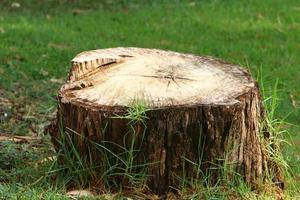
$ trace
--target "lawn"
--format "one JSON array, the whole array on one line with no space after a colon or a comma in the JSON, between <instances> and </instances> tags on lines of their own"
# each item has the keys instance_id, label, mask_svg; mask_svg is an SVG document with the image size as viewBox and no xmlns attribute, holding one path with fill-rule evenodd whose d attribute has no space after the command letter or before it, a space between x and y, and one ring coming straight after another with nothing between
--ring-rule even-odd
<instances>
[{"instance_id":1,"label":"lawn","mask_svg":"<svg viewBox=\"0 0 300 200\"><path fill-rule=\"evenodd\" d=\"M278 80L278 93L279 101L275 116L288 122L281 128L289 132L282 135L289 144L283 146L284 157L289 166L289 174L285 194L287 198L300 198L300 92L300 5L298 0L257 0L249 1L225 0L190 1L170 0L139 1L121 0L86 1L66 0L60 1L32 0L20 1L18 5L9 0L2 0L0 4L0 134L34 136L40 138L39 143L27 143L18 145L5 141L0 144L0 199L38 199L66 199L63 184L52 184L46 172L51 169L51 164L38 165L37 161L54 154L48 137L43 135L43 129L55 115L56 100L55 96L59 87L63 82L70 67L70 60L78 53L86 50L122 46L157 48L217 57L248 68L255 77L261 75L266 97L270 92ZM224 199L226 195L219 191L206 196ZM241 198L250 198L241 194Z\"/></svg>"}]
</instances>

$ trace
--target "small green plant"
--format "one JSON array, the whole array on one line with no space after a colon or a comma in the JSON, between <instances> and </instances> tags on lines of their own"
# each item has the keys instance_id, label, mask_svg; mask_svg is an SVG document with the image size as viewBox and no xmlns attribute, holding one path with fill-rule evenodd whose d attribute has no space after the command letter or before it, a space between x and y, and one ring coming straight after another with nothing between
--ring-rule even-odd
<instances>
[{"instance_id":1,"label":"small green plant","mask_svg":"<svg viewBox=\"0 0 300 200\"><path fill-rule=\"evenodd\" d=\"M281 118L277 117L277 111L280 99L279 100L278 87L279 81L280 80L276 79L275 84L267 91L262 74L262 69L261 67L258 74L258 78L260 83L263 100L263 105L265 112L264 121L262 122L261 139L264 149L269 156L268 171L267 178L272 182L281 187L283 187L283 174L289 176L289 166L284 157L282 151L283 145L290 145L286 139L288 134L289 134L287 130L282 128L287 124L284 120L288 117Z\"/></svg>"},{"instance_id":2,"label":"small green plant","mask_svg":"<svg viewBox=\"0 0 300 200\"><path fill-rule=\"evenodd\" d=\"M86 137L82 134L68 128L62 131L59 140L60 146L57 157L58 157L58 163L54 165L54 168L50 170L50 173L59 173L63 183L68 185L76 184L77 187L85 187L89 184L93 184L97 180L101 180L102 183L96 183L102 185L104 191L114 190L117 188L121 189L123 185L127 187L143 187L146 180L148 163L144 163L137 162L137 156L144 139L146 128L146 113L149 109L143 101L133 101L127 110L125 115L112 117L118 119L127 120L129 129L127 133L124 133L123 140L123 144L119 144L109 141L105 141L95 142ZM77 148L76 140L79 140L84 141L89 153L83 156ZM91 152L97 150L96 154ZM107 128L104 128L103 132L105 132ZM92 155L97 155L97 159Z\"/></svg>"},{"instance_id":3,"label":"small green plant","mask_svg":"<svg viewBox=\"0 0 300 200\"><path fill-rule=\"evenodd\" d=\"M148 118L146 114L147 111L151 110L147 104L147 102L143 100L133 99L129 104L129 108L128 106L127 112L124 116L118 115L117 115L113 118L125 119L129 120L129 124L134 125L132 124L141 123L145 126L146 126L145 122L147 119Z\"/></svg>"},{"instance_id":4,"label":"small green plant","mask_svg":"<svg viewBox=\"0 0 300 200\"><path fill-rule=\"evenodd\" d=\"M232 196L232 198L252 199L269 198L275 198L276 194L269 192L265 192L259 195L246 183L241 175L230 170L230 163L226 162L226 158L220 161L221 164L214 164L213 170L217 170L220 172L220 176L216 182L211 182L210 172L214 172L209 170L205 173L201 171L201 165L202 163L201 158L203 147L198 149L199 161L192 161L183 157L183 161L193 166L196 173L197 169L197 179L187 180L185 176L177 178L181 181L182 185L180 190L183 192L183 196L189 191L188 188L190 187L194 188L195 192L186 196L192 199L204 198L205 199L224 199L225 197ZM285 138L288 133L287 130L283 130L282 128L285 123L284 119L278 118L276 114L279 105L278 86L278 79L275 83L270 91L266 91L263 79L260 79L263 99L263 105L265 112L264 121L262 122L261 139L265 150L269 156L269 159L267 175L267 185L271 184L274 190L276 190L274 185L281 186L280 178L282 178L283 173L288 175L289 167L282 153L282 146L288 143ZM274 191L270 187L268 190ZM202 144L200 140L198 144ZM183 175L185 171L183 168Z\"/></svg>"},{"instance_id":5,"label":"small green plant","mask_svg":"<svg viewBox=\"0 0 300 200\"><path fill-rule=\"evenodd\" d=\"M0 169L6 170L9 169L17 168L35 159L37 156L31 149L29 144L22 144L20 145L16 144L12 141L7 140L0 143Z\"/></svg>"},{"instance_id":6,"label":"small green plant","mask_svg":"<svg viewBox=\"0 0 300 200\"><path fill-rule=\"evenodd\" d=\"M117 157L121 156L122 163L123 167L121 167L121 175L125 176L125 180L124 177L121 183L128 182L132 185L136 186L140 184L143 188L147 176L146 174L147 169L146 169L149 164L144 159L144 164L138 163L136 159L138 159L137 156L140 150L144 140L145 134L147 128L146 123L147 118L146 112L150 110L145 101L135 99L130 103L126 114L122 116L118 115L113 118L128 120L129 131L124 134L123 141L123 147L122 145L123 152Z\"/></svg>"}]
</instances>

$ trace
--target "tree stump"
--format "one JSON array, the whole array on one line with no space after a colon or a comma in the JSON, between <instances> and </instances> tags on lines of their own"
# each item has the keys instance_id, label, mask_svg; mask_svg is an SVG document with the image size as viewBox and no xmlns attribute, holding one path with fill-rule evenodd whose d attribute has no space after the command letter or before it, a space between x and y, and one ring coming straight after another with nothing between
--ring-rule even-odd
<instances>
[{"instance_id":1,"label":"tree stump","mask_svg":"<svg viewBox=\"0 0 300 200\"><path fill-rule=\"evenodd\" d=\"M192 179L199 178L199 169L203 172L211 172L211 179L216 180L220 173L219 167L225 163L231 171L239 173L248 184L255 187L264 176L268 166L268 156L261 143L261 123L263 119L263 112L259 90L256 82L245 69L213 58L153 49L135 48L112 48L84 52L77 55L72 61L72 67L66 82L59 90L57 125L59 129L66 132L52 131L53 143L59 148L58 140L67 132L73 139L80 154L100 163L104 161L89 141L101 144L106 142L108 150L117 154L129 144L133 137L128 135L128 131L133 130L136 143L133 145L139 150L134 158L137 165L143 165L147 162L147 185L155 192L159 193L164 192L170 188L177 188L182 177ZM117 117L126 115L132 102L142 101L147 105L146 116L143 122L131 123L129 117Z\"/></svg>"}]
</instances>

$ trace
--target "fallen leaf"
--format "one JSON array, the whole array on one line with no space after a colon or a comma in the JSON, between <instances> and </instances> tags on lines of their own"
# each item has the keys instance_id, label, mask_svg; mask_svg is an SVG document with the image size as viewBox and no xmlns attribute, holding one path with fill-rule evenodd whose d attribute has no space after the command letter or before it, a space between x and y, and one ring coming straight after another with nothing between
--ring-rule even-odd
<instances>
[{"instance_id":1,"label":"fallen leaf","mask_svg":"<svg viewBox=\"0 0 300 200\"><path fill-rule=\"evenodd\" d=\"M188 5L191 6L191 7L196 5L196 2L189 2Z\"/></svg>"},{"instance_id":2,"label":"fallen leaf","mask_svg":"<svg viewBox=\"0 0 300 200\"><path fill-rule=\"evenodd\" d=\"M293 95L291 93L290 96L291 102L294 108L297 108L297 103Z\"/></svg>"},{"instance_id":3,"label":"fallen leaf","mask_svg":"<svg viewBox=\"0 0 300 200\"><path fill-rule=\"evenodd\" d=\"M76 197L78 198L79 197L84 197L93 196L93 195L90 191L86 190L73 190L66 193L69 197L77 198Z\"/></svg>"},{"instance_id":4,"label":"fallen leaf","mask_svg":"<svg viewBox=\"0 0 300 200\"><path fill-rule=\"evenodd\" d=\"M42 68L39 73L44 76L48 76L49 72L48 74L48 71L47 71Z\"/></svg>"},{"instance_id":5,"label":"fallen leaf","mask_svg":"<svg viewBox=\"0 0 300 200\"><path fill-rule=\"evenodd\" d=\"M13 2L11 5L12 8L17 8L21 7L20 3L16 2Z\"/></svg>"},{"instance_id":6,"label":"fallen leaf","mask_svg":"<svg viewBox=\"0 0 300 200\"><path fill-rule=\"evenodd\" d=\"M49 43L48 46L49 48L53 48L61 50L67 49L68 47L68 46L60 44Z\"/></svg>"},{"instance_id":7,"label":"fallen leaf","mask_svg":"<svg viewBox=\"0 0 300 200\"><path fill-rule=\"evenodd\" d=\"M257 13L256 16L257 19L262 20L265 18L262 14L263 13Z\"/></svg>"},{"instance_id":8,"label":"fallen leaf","mask_svg":"<svg viewBox=\"0 0 300 200\"><path fill-rule=\"evenodd\" d=\"M87 12L88 10L77 9L73 9L72 11L73 15L77 15L82 14Z\"/></svg>"},{"instance_id":9,"label":"fallen leaf","mask_svg":"<svg viewBox=\"0 0 300 200\"><path fill-rule=\"evenodd\" d=\"M55 83L63 84L64 83L64 79L60 79L52 78L51 77L50 82Z\"/></svg>"},{"instance_id":10,"label":"fallen leaf","mask_svg":"<svg viewBox=\"0 0 300 200\"><path fill-rule=\"evenodd\" d=\"M115 199L115 196L117 195L109 194L104 194L100 196L104 198L102 199L108 200Z\"/></svg>"},{"instance_id":11,"label":"fallen leaf","mask_svg":"<svg viewBox=\"0 0 300 200\"><path fill-rule=\"evenodd\" d=\"M5 32L4 28L0 27L0 33L4 34Z\"/></svg>"},{"instance_id":12,"label":"fallen leaf","mask_svg":"<svg viewBox=\"0 0 300 200\"><path fill-rule=\"evenodd\" d=\"M9 141L11 141L17 144L29 143L35 141L39 141L42 139L38 137L24 136L12 136L0 135L0 142L8 140Z\"/></svg>"},{"instance_id":13,"label":"fallen leaf","mask_svg":"<svg viewBox=\"0 0 300 200\"><path fill-rule=\"evenodd\" d=\"M57 157L55 156L51 156L46 158L45 158L37 162L37 165L40 165L44 163L49 161L53 161L57 160Z\"/></svg>"},{"instance_id":14,"label":"fallen leaf","mask_svg":"<svg viewBox=\"0 0 300 200\"><path fill-rule=\"evenodd\" d=\"M0 96L0 106L2 106L9 107L13 105L13 102L12 102L8 99Z\"/></svg>"}]
</instances>

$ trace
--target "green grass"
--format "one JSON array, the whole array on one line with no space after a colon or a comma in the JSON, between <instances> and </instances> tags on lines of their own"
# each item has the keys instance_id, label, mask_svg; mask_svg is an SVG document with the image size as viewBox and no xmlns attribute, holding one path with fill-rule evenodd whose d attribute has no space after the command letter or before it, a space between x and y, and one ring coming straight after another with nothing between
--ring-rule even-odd
<instances>
[{"instance_id":1,"label":"green grass","mask_svg":"<svg viewBox=\"0 0 300 200\"><path fill-rule=\"evenodd\" d=\"M0 98L0 133L24 135L42 135L42 131L53 114L56 105L55 95L61 83L66 76L70 66L70 60L79 52L92 49L121 46L132 46L154 48L158 48L218 57L246 67L256 76L261 69L266 96L272 95L272 89L278 78L277 91L279 101L272 119L284 119L290 124L281 126L291 134L282 136L292 145L284 145L283 155L289 166L288 188L287 193L293 196L299 195L300 181L300 134L300 83L300 36L300 6L298 0L260 0L246 1L228 0L186 1L174 0L135 1L123 0L113 1L105 0L100 3L91 0L87 1L58 1L32 0L20 1L20 8L12 8L9 0L0 1L0 96L9 99L9 103L3 104ZM16 178L10 177L8 183L0 188L0 197L4 192L12 194L14 190L22 190L27 183L34 183L45 169L34 169L33 177L21 176L30 172L30 166L21 168L22 163L17 162L31 163L31 159L39 160L41 156L34 151L28 154L15 155L13 150L9 150L7 157L17 156L14 161L7 160L9 166L15 166L13 171L5 172ZM60 185L58 189L45 190L46 185L40 184L41 180L31 192L46 195L65 190ZM210 191L218 197L222 192L212 187ZM52 153L44 151L43 156ZM52 166L45 166L46 170Z\"/></svg>"},{"instance_id":2,"label":"green grass","mask_svg":"<svg viewBox=\"0 0 300 200\"><path fill-rule=\"evenodd\" d=\"M145 188L146 179L149 175L147 173L147 167L154 163L140 163L141 161L138 156L144 140L146 125L145 121L147 117L145 112L149 110L144 103L145 102L134 100L130 105L126 113L122 115L117 115L113 118L123 119L128 122L129 130L123 134L123 144L119 144L109 141L102 141L98 143L70 129L62 130L59 140L60 144L59 145L57 157L63 161L60 163L56 163L50 171L62 173L58 178L63 177L62 182L66 185L75 185L79 188L83 188L89 186L92 188L97 188L98 191L105 191L107 192L125 189L130 187L138 189L142 189ZM86 144L90 152L90 156L82 155L77 148L76 143L79 140L83 140ZM104 127L103 131L104 135L106 131ZM141 137L137 137L139 133Z\"/></svg>"}]
</instances>

